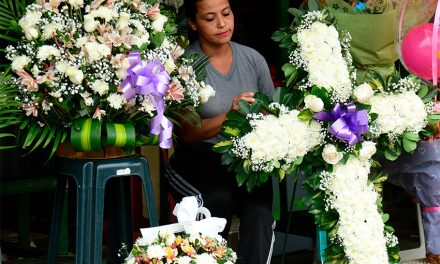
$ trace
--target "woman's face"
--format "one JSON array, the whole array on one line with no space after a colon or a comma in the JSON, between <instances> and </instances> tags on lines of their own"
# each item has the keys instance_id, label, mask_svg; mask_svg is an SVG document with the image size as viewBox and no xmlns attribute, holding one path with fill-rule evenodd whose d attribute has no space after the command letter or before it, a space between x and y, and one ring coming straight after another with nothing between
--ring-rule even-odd
<instances>
[{"instance_id":1,"label":"woman's face","mask_svg":"<svg viewBox=\"0 0 440 264\"><path fill-rule=\"evenodd\" d=\"M197 10L196 14L195 21L190 20L189 23L191 28L198 31L199 38L202 43L204 42L211 45L218 46L229 42L232 36L234 28L234 17L228 0L201 0L196 3Z\"/></svg>"}]
</instances>

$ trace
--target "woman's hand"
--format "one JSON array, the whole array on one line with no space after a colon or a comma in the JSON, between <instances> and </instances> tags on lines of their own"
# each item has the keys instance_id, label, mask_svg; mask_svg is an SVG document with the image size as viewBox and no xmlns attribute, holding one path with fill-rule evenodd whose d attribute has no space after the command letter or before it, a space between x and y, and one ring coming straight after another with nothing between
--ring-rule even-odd
<instances>
[{"instance_id":1,"label":"woman's hand","mask_svg":"<svg viewBox=\"0 0 440 264\"><path fill-rule=\"evenodd\" d=\"M253 92L245 92L240 94L236 96L235 96L232 102L232 109L238 111L239 109L238 102L242 100L246 101L250 103L252 103L256 100L253 98L254 94Z\"/></svg>"}]
</instances>

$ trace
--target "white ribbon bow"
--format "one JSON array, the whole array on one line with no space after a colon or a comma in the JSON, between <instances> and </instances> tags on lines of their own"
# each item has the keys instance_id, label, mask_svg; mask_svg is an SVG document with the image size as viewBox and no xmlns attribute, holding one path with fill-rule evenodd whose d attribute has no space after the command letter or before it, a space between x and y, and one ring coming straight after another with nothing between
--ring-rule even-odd
<instances>
[{"instance_id":1,"label":"white ribbon bow","mask_svg":"<svg viewBox=\"0 0 440 264\"><path fill-rule=\"evenodd\" d=\"M217 237L219 232L224 230L226 223L226 219L216 217L212 217L208 209L204 207L198 207L198 203L195 196L191 196L189 197L184 197L181 202L176 204L173 213L178 218L178 223L160 226L158 227L145 228L141 229L144 242L149 243L153 241L161 230L163 231L168 230L174 233L182 232L184 231L189 234L200 233L205 236ZM198 221L196 220L199 213L204 215L205 219Z\"/></svg>"}]
</instances>

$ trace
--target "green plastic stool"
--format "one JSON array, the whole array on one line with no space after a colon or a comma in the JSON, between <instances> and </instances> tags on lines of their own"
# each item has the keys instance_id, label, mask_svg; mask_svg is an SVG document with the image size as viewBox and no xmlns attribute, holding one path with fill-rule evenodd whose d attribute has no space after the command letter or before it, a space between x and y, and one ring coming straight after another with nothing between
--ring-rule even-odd
<instances>
[{"instance_id":1,"label":"green plastic stool","mask_svg":"<svg viewBox=\"0 0 440 264\"><path fill-rule=\"evenodd\" d=\"M158 215L155 203L150 173L147 160L143 157L136 155L124 158L104 159L80 159L60 158L59 163L59 174L53 210L51 230L49 245L48 264L56 263L59 231L59 225L63 202L63 196L68 176L73 177L77 184L78 193L77 196L77 219L76 242L76 263L93 263L97 264L102 262L102 235L104 208L104 201L105 189L107 181L112 178L136 175L141 178L144 188L149 216L150 226L158 226ZM119 232L126 234L131 233L126 226L131 226L131 215L124 214L120 214L120 227ZM132 238L131 240L126 243L133 243ZM121 184L121 192L124 189Z\"/></svg>"}]
</instances>

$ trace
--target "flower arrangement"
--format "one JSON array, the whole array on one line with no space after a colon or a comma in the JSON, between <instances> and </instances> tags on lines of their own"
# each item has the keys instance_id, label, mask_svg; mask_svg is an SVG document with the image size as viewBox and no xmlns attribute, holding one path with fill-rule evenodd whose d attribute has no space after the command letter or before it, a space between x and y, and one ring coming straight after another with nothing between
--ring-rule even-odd
<instances>
[{"instance_id":1,"label":"flower arrangement","mask_svg":"<svg viewBox=\"0 0 440 264\"><path fill-rule=\"evenodd\" d=\"M354 77L356 73L350 58L349 34L342 32L338 29L333 16L325 10L306 13L300 10L288 9L296 17L290 27L281 29L273 34L273 39L280 42L280 46L289 49L289 62L282 67L286 78L284 86L276 90L272 99L276 107L260 94L256 94L256 101L250 105L244 101L239 105L241 110L228 113L228 120L224 122L222 132L228 138L213 147L214 151L223 153L222 162L236 172L239 186L247 181L248 191L266 180L271 176L283 179L285 175L302 173L305 177L303 186L307 191L306 203L314 215L317 226L328 233L328 246L325 250L325 261L345 261L349 263L399 263L397 241L392 228L386 224L389 215L383 213L381 206L381 184L387 177L377 170L381 156L395 160L402 152L413 152L422 136L428 136L437 133L430 127L440 121L440 115L434 113L432 99L436 93L414 76L402 79L395 73L385 80L377 73L372 74L371 82L357 83ZM311 141L309 146L302 146L285 140L296 136L296 132ZM279 140L279 145L263 148L273 139ZM303 133L307 130L301 127L313 128L306 137ZM293 152L292 159L286 159L285 153ZM271 160L256 159L257 163L253 160L255 155ZM282 125L288 124L288 129L277 124L283 118ZM262 109L268 116L258 114Z\"/></svg>"},{"instance_id":2,"label":"flower arrangement","mask_svg":"<svg viewBox=\"0 0 440 264\"><path fill-rule=\"evenodd\" d=\"M139 145L158 142L163 148L170 148L171 140L173 116L187 117L191 120L197 120L194 108L214 95L214 90L203 82L206 59L187 55L179 44L176 26L176 11L182 3L181 1L166 1L169 5L154 1L61 0L53 1L42 0L27 7L24 16L17 22L25 37L16 45L11 45L6 48L6 58L11 61L11 68L14 74L12 81L18 91L15 100L21 103L22 115L21 129L24 133L23 148L37 147L44 142L44 146L53 141L53 153L59 143L69 135L68 127L73 134L79 127L84 130L88 120L100 135L101 124L111 124L128 123L129 126L117 127L118 135L125 130L126 138L119 138L115 141L130 143L130 145L117 145L129 148ZM96 148L77 146L78 151L95 151L100 149L103 138L98 135L95 143L89 143ZM112 135L107 133L104 137Z\"/></svg>"},{"instance_id":3,"label":"flower arrangement","mask_svg":"<svg viewBox=\"0 0 440 264\"><path fill-rule=\"evenodd\" d=\"M125 260L126 264L159 263L164 263L187 264L195 263L214 264L231 264L236 262L237 257L235 252L227 246L227 241L220 236L214 238L199 234L188 234L184 233L175 235L174 233L168 230L161 230L153 241L148 243L143 238L139 238L135 243L129 255Z\"/></svg>"}]
</instances>

